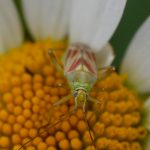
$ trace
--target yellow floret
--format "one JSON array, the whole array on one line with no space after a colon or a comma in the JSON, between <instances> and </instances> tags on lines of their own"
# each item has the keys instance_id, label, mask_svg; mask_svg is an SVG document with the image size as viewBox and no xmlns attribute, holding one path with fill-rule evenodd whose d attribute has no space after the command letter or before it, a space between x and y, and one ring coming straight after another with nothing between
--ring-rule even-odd
<instances>
[{"instance_id":1,"label":"yellow floret","mask_svg":"<svg viewBox=\"0 0 150 150\"><path fill-rule=\"evenodd\" d=\"M71 141L71 145L72 149L76 150L80 150L82 147L82 142L77 138L73 138Z\"/></svg>"},{"instance_id":2,"label":"yellow floret","mask_svg":"<svg viewBox=\"0 0 150 150\"><path fill-rule=\"evenodd\" d=\"M0 120L5 121L7 120L9 114L8 113L6 110L0 110Z\"/></svg>"},{"instance_id":3,"label":"yellow floret","mask_svg":"<svg viewBox=\"0 0 150 150\"><path fill-rule=\"evenodd\" d=\"M86 122L82 120L80 121L79 121L77 125L77 129L82 133L84 133L86 131L87 127Z\"/></svg>"},{"instance_id":4,"label":"yellow floret","mask_svg":"<svg viewBox=\"0 0 150 150\"><path fill-rule=\"evenodd\" d=\"M46 143L50 146L55 146L56 144L56 139L52 136L48 136L46 139Z\"/></svg>"},{"instance_id":5,"label":"yellow floret","mask_svg":"<svg viewBox=\"0 0 150 150\"><path fill-rule=\"evenodd\" d=\"M47 40L36 43L26 43L20 47L13 49L8 53L0 57L0 134L0 149L9 149L18 150L23 145L22 150L26 149L29 150L55 150L59 149L66 150L83 150L81 149L90 150L95 150L94 146L95 144L97 149L118 150L142 150L142 141L145 141L147 136L147 130L141 125L142 117L141 110L142 102L136 93L124 85L126 78L126 76L113 73L101 80L98 80L89 94L91 96L102 102L101 106L88 101L85 115L82 108L77 109L74 113L70 113L75 104L73 96L69 101L55 108L53 104L65 96L66 96L72 92L68 84L67 80L61 72L57 71L56 67L52 64L48 55L48 48L57 49L66 49L67 45L66 41L55 42L51 40ZM59 63L63 55L63 51L56 50L54 52ZM86 116L87 122L85 120L84 115ZM28 144L25 143L31 140Z\"/></svg>"},{"instance_id":6,"label":"yellow floret","mask_svg":"<svg viewBox=\"0 0 150 150\"><path fill-rule=\"evenodd\" d=\"M20 136L20 135L17 134L13 134L12 137L12 143L15 144L20 144L22 139Z\"/></svg>"},{"instance_id":7,"label":"yellow floret","mask_svg":"<svg viewBox=\"0 0 150 150\"><path fill-rule=\"evenodd\" d=\"M0 139L0 147L3 148L8 148L10 145L10 141L9 137L3 136L1 136Z\"/></svg>"},{"instance_id":8,"label":"yellow floret","mask_svg":"<svg viewBox=\"0 0 150 150\"><path fill-rule=\"evenodd\" d=\"M69 123L67 122L69 121L63 121L61 125L61 130L65 132L65 133L69 132L70 128L71 128Z\"/></svg>"},{"instance_id":9,"label":"yellow floret","mask_svg":"<svg viewBox=\"0 0 150 150\"><path fill-rule=\"evenodd\" d=\"M37 145L37 149L40 150L46 150L47 148L47 144L43 142L41 142Z\"/></svg>"},{"instance_id":10,"label":"yellow floret","mask_svg":"<svg viewBox=\"0 0 150 150\"><path fill-rule=\"evenodd\" d=\"M48 150L57 150L56 147L51 146L46 149Z\"/></svg>"},{"instance_id":11,"label":"yellow floret","mask_svg":"<svg viewBox=\"0 0 150 150\"><path fill-rule=\"evenodd\" d=\"M12 134L12 128L10 124L6 123L5 122L1 128L3 134L10 135Z\"/></svg>"},{"instance_id":12,"label":"yellow floret","mask_svg":"<svg viewBox=\"0 0 150 150\"><path fill-rule=\"evenodd\" d=\"M70 144L69 146L69 141L66 139L64 139L60 141L59 144L59 148L63 150L69 150Z\"/></svg>"},{"instance_id":13,"label":"yellow floret","mask_svg":"<svg viewBox=\"0 0 150 150\"><path fill-rule=\"evenodd\" d=\"M58 131L57 133L56 131L55 137L57 141L60 141L65 138L65 134L62 132Z\"/></svg>"},{"instance_id":14,"label":"yellow floret","mask_svg":"<svg viewBox=\"0 0 150 150\"><path fill-rule=\"evenodd\" d=\"M71 130L68 134L68 138L70 139L74 138L78 138L79 137L79 133L75 130Z\"/></svg>"}]
</instances>

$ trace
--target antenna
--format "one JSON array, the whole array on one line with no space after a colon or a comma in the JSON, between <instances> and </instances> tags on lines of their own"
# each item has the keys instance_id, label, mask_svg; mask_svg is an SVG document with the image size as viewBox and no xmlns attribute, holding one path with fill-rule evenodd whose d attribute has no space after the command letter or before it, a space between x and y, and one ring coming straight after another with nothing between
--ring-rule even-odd
<instances>
[{"instance_id":1,"label":"antenna","mask_svg":"<svg viewBox=\"0 0 150 150\"><path fill-rule=\"evenodd\" d=\"M55 126L60 123L64 120L68 118L66 117L68 117L74 113L74 108L70 110L69 113L61 115L59 120L52 124L48 123L45 125L41 126L38 130L40 130L40 129L45 127L44 131L40 132L38 135L38 136L32 138L23 144L18 150L20 150L26 145L32 141L36 138L44 133L49 129Z\"/></svg>"},{"instance_id":2,"label":"antenna","mask_svg":"<svg viewBox=\"0 0 150 150\"><path fill-rule=\"evenodd\" d=\"M92 130L88 121L86 117L85 112L83 112L84 114L84 119L87 124L88 130L90 135L91 141L92 139L92 145L93 143L95 150L96 148L95 141L93 137L92 136L91 132Z\"/></svg>"}]
</instances>

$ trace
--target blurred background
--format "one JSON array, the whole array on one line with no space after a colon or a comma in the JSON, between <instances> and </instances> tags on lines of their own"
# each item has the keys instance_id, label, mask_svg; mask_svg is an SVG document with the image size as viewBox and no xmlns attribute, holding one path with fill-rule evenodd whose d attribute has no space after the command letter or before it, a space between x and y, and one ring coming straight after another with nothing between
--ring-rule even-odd
<instances>
[{"instance_id":1,"label":"blurred background","mask_svg":"<svg viewBox=\"0 0 150 150\"><path fill-rule=\"evenodd\" d=\"M120 23L114 35L111 40L111 42L115 49L116 53L116 58L114 62L114 63L118 68L120 63L120 62L124 54L126 49L127 49L128 45L132 38L134 34L143 22L150 14L150 0L128 0L127 3L124 14Z\"/></svg>"},{"instance_id":2,"label":"blurred background","mask_svg":"<svg viewBox=\"0 0 150 150\"><path fill-rule=\"evenodd\" d=\"M129 43L137 30L143 22L150 14L150 0L128 0L127 3L124 14L120 23L115 33L110 41L112 44L114 48L116 56L116 58L114 62L114 66L115 65L117 69L119 69L119 65L125 52L127 48ZM28 39L32 39L32 38L27 29L27 27L22 17L21 9L20 0L15 0L13 1L17 4L18 10L19 11L20 11L21 18L25 29L25 38Z\"/></svg>"}]
</instances>

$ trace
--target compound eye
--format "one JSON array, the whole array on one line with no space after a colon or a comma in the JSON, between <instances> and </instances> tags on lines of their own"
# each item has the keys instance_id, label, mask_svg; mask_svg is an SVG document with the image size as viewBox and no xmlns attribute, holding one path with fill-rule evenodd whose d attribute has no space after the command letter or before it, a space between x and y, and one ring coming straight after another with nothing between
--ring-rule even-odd
<instances>
[{"instance_id":1,"label":"compound eye","mask_svg":"<svg viewBox=\"0 0 150 150\"><path fill-rule=\"evenodd\" d=\"M76 97L78 92L76 90L73 94L74 97Z\"/></svg>"}]
</instances>

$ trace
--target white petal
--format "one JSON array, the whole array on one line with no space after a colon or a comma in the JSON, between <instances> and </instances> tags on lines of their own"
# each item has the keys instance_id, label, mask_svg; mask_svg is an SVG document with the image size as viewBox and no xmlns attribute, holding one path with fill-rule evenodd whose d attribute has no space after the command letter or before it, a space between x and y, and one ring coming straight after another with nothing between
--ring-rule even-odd
<instances>
[{"instance_id":1,"label":"white petal","mask_svg":"<svg viewBox=\"0 0 150 150\"><path fill-rule=\"evenodd\" d=\"M111 45L108 43L100 50L100 51L96 53L96 57L97 63L98 68L106 67L110 65L114 59L115 56L114 55L113 49Z\"/></svg>"},{"instance_id":2,"label":"white petal","mask_svg":"<svg viewBox=\"0 0 150 150\"><path fill-rule=\"evenodd\" d=\"M41 27L42 37L45 38L46 38L51 35L53 38L57 39L61 39L66 35L68 27L69 11L69 0L44 0L42 4L42 19L41 23L42 23Z\"/></svg>"},{"instance_id":3,"label":"white petal","mask_svg":"<svg viewBox=\"0 0 150 150\"><path fill-rule=\"evenodd\" d=\"M68 21L69 17L68 18L69 12L69 0L41 0L23 0L22 2L24 14L28 26L31 32L31 33L36 40L43 39L50 37L54 38L55 39L59 39L63 38L66 34L68 25Z\"/></svg>"},{"instance_id":4,"label":"white petal","mask_svg":"<svg viewBox=\"0 0 150 150\"><path fill-rule=\"evenodd\" d=\"M150 68L149 70L150 64L150 25L150 16L144 23L135 35L128 49L122 64L121 68L121 72L123 73L127 73L129 78L129 82L136 87L139 92L143 93L150 92Z\"/></svg>"},{"instance_id":5,"label":"white petal","mask_svg":"<svg viewBox=\"0 0 150 150\"><path fill-rule=\"evenodd\" d=\"M20 45L23 40L23 35L20 21L15 7L12 1L10 0L0 0L0 32L1 38L3 42L3 48L6 49Z\"/></svg>"},{"instance_id":6,"label":"white petal","mask_svg":"<svg viewBox=\"0 0 150 150\"><path fill-rule=\"evenodd\" d=\"M150 132L150 98L148 98L144 104L143 107L144 112L145 110L146 116L146 117L144 121L144 125Z\"/></svg>"},{"instance_id":7,"label":"white petal","mask_svg":"<svg viewBox=\"0 0 150 150\"><path fill-rule=\"evenodd\" d=\"M4 52L4 43L2 37L0 35L0 54Z\"/></svg>"},{"instance_id":8,"label":"white petal","mask_svg":"<svg viewBox=\"0 0 150 150\"><path fill-rule=\"evenodd\" d=\"M70 20L71 18L70 27L70 39L71 43L75 43L78 42L86 44L90 46L95 51L97 51L101 49L104 45L110 39L118 24L123 13L124 8L126 3L126 0L99 0L73 0L72 5L72 9Z\"/></svg>"},{"instance_id":9,"label":"white petal","mask_svg":"<svg viewBox=\"0 0 150 150\"><path fill-rule=\"evenodd\" d=\"M40 29L39 31L41 19L40 4L41 0L22 0L22 6L24 14L24 16L27 22L27 24L32 35L36 40L39 39L40 39Z\"/></svg>"},{"instance_id":10,"label":"white petal","mask_svg":"<svg viewBox=\"0 0 150 150\"><path fill-rule=\"evenodd\" d=\"M12 38L12 34L13 36L12 31L10 25L8 23L6 18L4 14L3 15L1 11L0 16L0 31L4 47L3 51L4 50L5 50L10 47L11 47L15 46L12 44L15 44L15 38Z\"/></svg>"}]
</instances>

